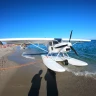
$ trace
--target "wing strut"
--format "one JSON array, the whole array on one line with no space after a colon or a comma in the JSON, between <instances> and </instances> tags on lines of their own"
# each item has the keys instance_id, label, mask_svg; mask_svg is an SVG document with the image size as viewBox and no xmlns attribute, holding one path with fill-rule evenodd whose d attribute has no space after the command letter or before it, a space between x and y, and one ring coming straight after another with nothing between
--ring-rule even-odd
<instances>
[{"instance_id":1,"label":"wing strut","mask_svg":"<svg viewBox=\"0 0 96 96\"><path fill-rule=\"evenodd\" d=\"M36 45L31 43L32 45L46 52L48 52L48 51Z\"/></svg>"}]
</instances>

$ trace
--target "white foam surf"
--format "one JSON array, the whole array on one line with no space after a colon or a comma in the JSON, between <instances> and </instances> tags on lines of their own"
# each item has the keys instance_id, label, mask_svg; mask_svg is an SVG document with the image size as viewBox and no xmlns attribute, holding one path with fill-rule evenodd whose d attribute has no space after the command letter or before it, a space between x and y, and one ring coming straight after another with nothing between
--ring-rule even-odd
<instances>
[{"instance_id":1,"label":"white foam surf","mask_svg":"<svg viewBox=\"0 0 96 96\"><path fill-rule=\"evenodd\" d=\"M83 71L74 71L70 69L66 68L66 71L71 72L76 76L82 76L94 78L96 81L96 72Z\"/></svg>"},{"instance_id":2,"label":"white foam surf","mask_svg":"<svg viewBox=\"0 0 96 96\"><path fill-rule=\"evenodd\" d=\"M27 53L25 52L23 52L22 56L26 58L34 59L36 58L29 55L23 55Z\"/></svg>"},{"instance_id":3,"label":"white foam surf","mask_svg":"<svg viewBox=\"0 0 96 96\"><path fill-rule=\"evenodd\" d=\"M35 59L35 57L26 56L22 56L26 58Z\"/></svg>"}]
</instances>

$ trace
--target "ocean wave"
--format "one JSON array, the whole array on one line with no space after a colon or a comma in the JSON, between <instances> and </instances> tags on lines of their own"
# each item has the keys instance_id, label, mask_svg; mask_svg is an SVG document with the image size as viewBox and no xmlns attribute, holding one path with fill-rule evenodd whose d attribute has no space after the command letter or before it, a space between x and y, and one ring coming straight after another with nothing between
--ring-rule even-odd
<instances>
[{"instance_id":1,"label":"ocean wave","mask_svg":"<svg viewBox=\"0 0 96 96\"><path fill-rule=\"evenodd\" d=\"M70 69L66 68L66 71L71 72L76 76L82 76L94 78L96 81L96 72L83 71L81 72L82 71L77 71L77 72Z\"/></svg>"}]
</instances>

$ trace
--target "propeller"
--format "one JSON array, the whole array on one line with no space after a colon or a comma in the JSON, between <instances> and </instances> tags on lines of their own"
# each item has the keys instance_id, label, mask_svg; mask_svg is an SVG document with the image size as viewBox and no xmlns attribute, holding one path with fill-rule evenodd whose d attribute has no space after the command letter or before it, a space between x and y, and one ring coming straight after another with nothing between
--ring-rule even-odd
<instances>
[{"instance_id":1,"label":"propeller","mask_svg":"<svg viewBox=\"0 0 96 96\"><path fill-rule=\"evenodd\" d=\"M60 48L62 49L58 52L60 53L63 49L64 48L67 46L71 48L72 52L73 50L77 56L78 56L78 55L75 49L72 47L71 40L73 30L71 30L69 41L69 43L67 44L55 47L56 48ZM67 48L66 49L67 51ZM69 50L69 49L68 48L68 50Z\"/></svg>"},{"instance_id":2,"label":"propeller","mask_svg":"<svg viewBox=\"0 0 96 96\"><path fill-rule=\"evenodd\" d=\"M73 30L71 30L69 41L70 42L71 41L72 33Z\"/></svg>"},{"instance_id":3,"label":"propeller","mask_svg":"<svg viewBox=\"0 0 96 96\"><path fill-rule=\"evenodd\" d=\"M75 49L71 46L69 47L74 51L77 56L78 56L78 55ZM71 39L73 30L71 30L69 41L70 43Z\"/></svg>"},{"instance_id":4,"label":"propeller","mask_svg":"<svg viewBox=\"0 0 96 96\"><path fill-rule=\"evenodd\" d=\"M75 49L71 46L69 47L74 51L77 56L78 56L78 55Z\"/></svg>"}]
</instances>

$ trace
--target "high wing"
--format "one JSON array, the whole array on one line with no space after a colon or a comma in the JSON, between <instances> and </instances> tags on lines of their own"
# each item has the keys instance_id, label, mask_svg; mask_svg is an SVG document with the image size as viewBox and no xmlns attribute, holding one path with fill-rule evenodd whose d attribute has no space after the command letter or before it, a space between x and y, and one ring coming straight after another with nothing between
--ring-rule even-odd
<instances>
[{"instance_id":1,"label":"high wing","mask_svg":"<svg viewBox=\"0 0 96 96\"><path fill-rule=\"evenodd\" d=\"M53 41L57 39L61 39L63 42L67 42L70 40L67 38L7 38L5 39L0 39L1 42L6 42L8 44L23 44L21 43L31 44L32 42L32 44L36 43L43 44L47 44L51 41ZM82 39L71 39L71 42L78 42L76 43L81 42L89 42L92 40Z\"/></svg>"},{"instance_id":2,"label":"high wing","mask_svg":"<svg viewBox=\"0 0 96 96\"><path fill-rule=\"evenodd\" d=\"M86 39L71 39L71 42L90 42L92 40ZM68 42L70 40L67 38L62 38L63 41Z\"/></svg>"},{"instance_id":3,"label":"high wing","mask_svg":"<svg viewBox=\"0 0 96 96\"><path fill-rule=\"evenodd\" d=\"M5 39L0 39L1 42L6 42L8 44L23 44L21 43L32 44L30 43L35 44L33 43L45 44L49 43L49 42L54 40L54 38L9 38Z\"/></svg>"}]
</instances>

